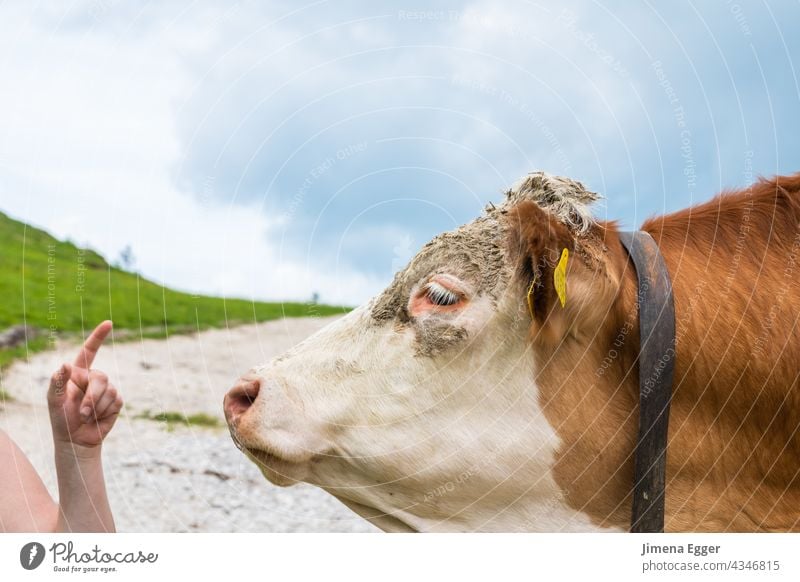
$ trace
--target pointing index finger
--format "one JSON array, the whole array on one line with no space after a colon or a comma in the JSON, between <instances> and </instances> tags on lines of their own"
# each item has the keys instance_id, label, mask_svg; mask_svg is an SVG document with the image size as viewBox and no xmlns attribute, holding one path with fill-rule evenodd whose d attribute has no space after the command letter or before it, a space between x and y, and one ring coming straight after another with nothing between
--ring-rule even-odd
<instances>
[{"instance_id":1,"label":"pointing index finger","mask_svg":"<svg viewBox=\"0 0 800 582\"><path fill-rule=\"evenodd\" d=\"M112 328L112 323L109 319L101 323L96 327L85 341L83 346L74 361L75 366L88 370L91 366L96 355Z\"/></svg>"}]
</instances>

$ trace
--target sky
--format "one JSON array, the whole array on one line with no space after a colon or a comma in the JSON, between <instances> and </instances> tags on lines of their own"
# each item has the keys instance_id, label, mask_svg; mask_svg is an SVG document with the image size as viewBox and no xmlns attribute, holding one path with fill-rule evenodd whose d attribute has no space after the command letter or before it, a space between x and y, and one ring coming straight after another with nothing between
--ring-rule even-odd
<instances>
[{"instance_id":1,"label":"sky","mask_svg":"<svg viewBox=\"0 0 800 582\"><path fill-rule=\"evenodd\" d=\"M577 179L604 197L594 214L633 229L647 217L707 200L722 189L744 187L758 177L800 171L800 35L800 3L795 1L631 2L484 0L465 2L154 2L91 1L58 3L4 2L0 12L0 211L97 250L112 261L130 244L142 275L180 290L257 299L308 300L315 292L325 302L356 306L381 290L429 238L473 219L520 176L537 169Z\"/></svg>"}]
</instances>

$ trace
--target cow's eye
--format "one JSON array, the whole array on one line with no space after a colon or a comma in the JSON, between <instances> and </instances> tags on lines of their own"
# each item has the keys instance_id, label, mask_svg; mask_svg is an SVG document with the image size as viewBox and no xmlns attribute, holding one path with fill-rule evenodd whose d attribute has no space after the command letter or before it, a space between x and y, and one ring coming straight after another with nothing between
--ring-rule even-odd
<instances>
[{"instance_id":1,"label":"cow's eye","mask_svg":"<svg viewBox=\"0 0 800 582\"><path fill-rule=\"evenodd\" d=\"M429 282L425 287L425 295L430 302L439 306L452 306L459 302L461 298L458 294L448 289L436 282Z\"/></svg>"}]
</instances>

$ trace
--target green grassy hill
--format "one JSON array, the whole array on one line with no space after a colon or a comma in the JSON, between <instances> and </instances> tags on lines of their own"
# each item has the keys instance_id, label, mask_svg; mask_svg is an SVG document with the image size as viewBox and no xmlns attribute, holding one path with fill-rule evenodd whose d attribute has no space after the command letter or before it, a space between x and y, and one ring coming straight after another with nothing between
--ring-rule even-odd
<instances>
[{"instance_id":1,"label":"green grassy hill","mask_svg":"<svg viewBox=\"0 0 800 582\"><path fill-rule=\"evenodd\" d=\"M0 331L24 323L42 331L37 338L26 345L0 350L0 367L14 358L46 348L50 342L51 332L58 335L87 331L103 319L113 319L117 331L130 330L133 336L162 337L166 335L234 324L269 320L284 317L321 316L343 313L346 308L300 303L271 303L193 295L172 290L111 265L97 253L54 238L46 232L10 218L0 212Z\"/></svg>"}]
</instances>

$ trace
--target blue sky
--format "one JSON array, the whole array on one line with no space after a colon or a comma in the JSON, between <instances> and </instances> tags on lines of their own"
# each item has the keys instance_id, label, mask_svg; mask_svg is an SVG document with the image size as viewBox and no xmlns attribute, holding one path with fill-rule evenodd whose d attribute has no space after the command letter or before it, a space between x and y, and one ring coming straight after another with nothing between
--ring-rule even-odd
<instances>
[{"instance_id":1,"label":"blue sky","mask_svg":"<svg viewBox=\"0 0 800 582\"><path fill-rule=\"evenodd\" d=\"M407 4L402 2L136 3L96 0L45 7L22 4L0 5L0 112L5 130L0 137L0 209L114 257L130 243L142 274L184 290L273 299L306 299L316 290L326 301L356 304L376 293L432 235L471 220L518 177L540 169L578 179L606 198L594 213L634 228L646 217L708 199L720 189L744 186L757 176L800 171L800 40L791 25L800 22L798 2L558 2L489 1Z\"/></svg>"}]
</instances>

